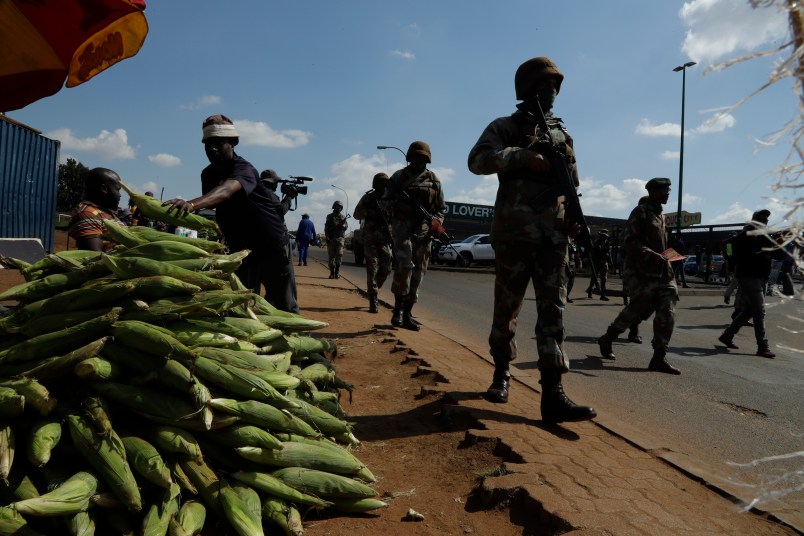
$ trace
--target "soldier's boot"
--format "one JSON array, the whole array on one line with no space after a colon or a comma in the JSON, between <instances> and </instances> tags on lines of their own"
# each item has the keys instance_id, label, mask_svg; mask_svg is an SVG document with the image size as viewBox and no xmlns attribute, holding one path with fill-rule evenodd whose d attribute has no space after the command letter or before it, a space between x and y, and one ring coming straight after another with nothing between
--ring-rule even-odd
<instances>
[{"instance_id":1,"label":"soldier's boot","mask_svg":"<svg viewBox=\"0 0 804 536\"><path fill-rule=\"evenodd\" d=\"M587 290L587 294L590 299L593 297L592 294L593 289L591 285Z\"/></svg>"},{"instance_id":2,"label":"soldier's boot","mask_svg":"<svg viewBox=\"0 0 804 536\"><path fill-rule=\"evenodd\" d=\"M615 360L615 355L612 346L613 341L617 338L618 334L609 329L605 334L598 339L600 354L602 358L606 359Z\"/></svg>"},{"instance_id":3,"label":"soldier's boot","mask_svg":"<svg viewBox=\"0 0 804 536\"><path fill-rule=\"evenodd\" d=\"M597 416L596 412L591 406L580 406L575 403L564 393L561 381L561 372L553 370L554 371L542 371L540 382L542 386L541 409L542 421L549 424L564 422L575 422L589 420Z\"/></svg>"},{"instance_id":4,"label":"soldier's boot","mask_svg":"<svg viewBox=\"0 0 804 536\"><path fill-rule=\"evenodd\" d=\"M335 270L334 266L330 266L330 270L329 279L334 279L335 277Z\"/></svg>"},{"instance_id":5,"label":"soldier's boot","mask_svg":"<svg viewBox=\"0 0 804 536\"><path fill-rule=\"evenodd\" d=\"M495 366L495 369L492 382L486 392L486 399L491 402L496 403L507 403L508 399L510 379L510 373L507 365Z\"/></svg>"},{"instance_id":6,"label":"soldier's boot","mask_svg":"<svg viewBox=\"0 0 804 536\"><path fill-rule=\"evenodd\" d=\"M403 307L402 316L402 322L401 327L409 330L416 331L420 330L421 326L413 317L411 312L414 303L406 302Z\"/></svg>"},{"instance_id":7,"label":"soldier's boot","mask_svg":"<svg viewBox=\"0 0 804 536\"><path fill-rule=\"evenodd\" d=\"M609 299L606 294L607 292L606 286L602 284L601 289L600 300L607 301L609 301Z\"/></svg>"},{"instance_id":8,"label":"soldier's boot","mask_svg":"<svg viewBox=\"0 0 804 536\"><path fill-rule=\"evenodd\" d=\"M654 348L654 353L648 368L651 371L660 372L669 374L680 375L681 371L669 363L666 359L667 347Z\"/></svg>"},{"instance_id":9,"label":"soldier's boot","mask_svg":"<svg viewBox=\"0 0 804 536\"><path fill-rule=\"evenodd\" d=\"M334 278L339 279L340 277L339 272L340 264L335 264L334 273Z\"/></svg>"},{"instance_id":10,"label":"soldier's boot","mask_svg":"<svg viewBox=\"0 0 804 536\"><path fill-rule=\"evenodd\" d=\"M629 331L627 338L629 342L640 344L643 342L641 337L639 333L638 323L630 326Z\"/></svg>"},{"instance_id":11,"label":"soldier's boot","mask_svg":"<svg viewBox=\"0 0 804 536\"><path fill-rule=\"evenodd\" d=\"M400 327L402 324L402 312L404 296L400 295L395 295L395 302L391 320L391 324L396 327Z\"/></svg>"},{"instance_id":12,"label":"soldier's boot","mask_svg":"<svg viewBox=\"0 0 804 536\"><path fill-rule=\"evenodd\" d=\"M377 295L369 295L369 312L372 313L378 313L378 300Z\"/></svg>"}]
</instances>

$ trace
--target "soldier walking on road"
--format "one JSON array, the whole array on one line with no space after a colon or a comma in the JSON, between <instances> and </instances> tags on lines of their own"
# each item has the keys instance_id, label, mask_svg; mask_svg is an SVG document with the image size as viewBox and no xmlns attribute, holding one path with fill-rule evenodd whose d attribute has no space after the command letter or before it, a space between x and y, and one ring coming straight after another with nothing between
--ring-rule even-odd
<instances>
[{"instance_id":1,"label":"soldier walking on road","mask_svg":"<svg viewBox=\"0 0 804 536\"><path fill-rule=\"evenodd\" d=\"M389 177L384 173L379 173L374 176L371 189L363 195L354 210L354 217L362 222L362 233L367 281L367 290L369 301L369 313L378 313L378 291L382 286L392 269L391 235L387 217L384 210L379 206L379 201L385 190Z\"/></svg>"},{"instance_id":2,"label":"soldier walking on road","mask_svg":"<svg viewBox=\"0 0 804 536\"><path fill-rule=\"evenodd\" d=\"M394 326L417 331L421 326L412 316L411 310L418 298L418 290L428 266L432 239L444 233L443 222L446 207L441 183L434 172L425 167L431 160L431 149L425 141L414 141L410 145L406 154L407 166L392 175L383 194L381 205L389 214L396 261L392 285L395 301L391 322ZM428 219L424 212L428 212L432 219Z\"/></svg>"},{"instance_id":3,"label":"soldier walking on road","mask_svg":"<svg viewBox=\"0 0 804 536\"><path fill-rule=\"evenodd\" d=\"M592 264L594 263L596 273L599 280L600 292L600 300L609 301L609 299L606 295L606 288L608 272L612 262L610 251L609 234L608 229L602 229L594 245L590 255ZM590 283L587 289L588 298L592 298L593 287L596 286L594 280L590 280Z\"/></svg>"},{"instance_id":4,"label":"soldier walking on road","mask_svg":"<svg viewBox=\"0 0 804 536\"><path fill-rule=\"evenodd\" d=\"M611 345L619 334L655 313L653 325L654 335L652 342L654 352L648 368L653 371L675 374L681 373L665 359L674 326L675 316L675 305L678 300L678 293L674 273L669 260L662 255L667 249L667 235L661 207L669 200L671 181L667 178L652 178L645 186L649 195L641 198L637 207L632 211L626 224L624 243L625 253L624 282L627 286L630 302L609 326L607 332L598 339L601 355L605 359L616 359Z\"/></svg>"},{"instance_id":5,"label":"soldier walking on road","mask_svg":"<svg viewBox=\"0 0 804 536\"><path fill-rule=\"evenodd\" d=\"M569 369L569 359L563 348L565 330L563 320L566 294L569 233L579 231L578 222L565 222L565 208L556 188L560 180L559 172L551 169L550 163L538 150L539 142L548 140L532 114L544 110L550 133L557 149L564 153L577 188L578 174L572 139L560 119L550 111L564 77L553 62L544 56L527 60L518 68L515 77L516 99L523 101L511 116L497 118L488 125L469 154L468 167L475 174L497 174L499 181L491 232L491 239L496 258L494 308L489 344L495 367L493 380L485 395L489 401L507 403L510 377L509 363L516 358L517 348L515 339L517 320L529 283L534 285L538 318L535 328L542 385L541 410L542 420L547 423L588 420L597 416L593 408L577 405L564 394L561 378Z\"/></svg>"},{"instance_id":6,"label":"soldier walking on road","mask_svg":"<svg viewBox=\"0 0 804 536\"><path fill-rule=\"evenodd\" d=\"M343 214L343 204L339 201L335 201L332 206L333 212L327 215L325 223L325 235L327 239L328 259L328 264L330 271L329 279L335 279L340 278L339 269L342 261L346 230L348 226L347 220L347 216Z\"/></svg>"}]
</instances>

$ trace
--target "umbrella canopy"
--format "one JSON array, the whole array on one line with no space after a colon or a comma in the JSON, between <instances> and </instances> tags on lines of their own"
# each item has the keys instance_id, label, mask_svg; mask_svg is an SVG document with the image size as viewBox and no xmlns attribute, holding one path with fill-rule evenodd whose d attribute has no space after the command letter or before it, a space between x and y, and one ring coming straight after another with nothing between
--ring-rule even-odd
<instances>
[{"instance_id":1,"label":"umbrella canopy","mask_svg":"<svg viewBox=\"0 0 804 536\"><path fill-rule=\"evenodd\" d=\"M145 7L145 0L0 0L0 111L11 111L58 92L67 80L67 88L79 85L112 65L138 53L149 29L143 11Z\"/></svg>"}]
</instances>

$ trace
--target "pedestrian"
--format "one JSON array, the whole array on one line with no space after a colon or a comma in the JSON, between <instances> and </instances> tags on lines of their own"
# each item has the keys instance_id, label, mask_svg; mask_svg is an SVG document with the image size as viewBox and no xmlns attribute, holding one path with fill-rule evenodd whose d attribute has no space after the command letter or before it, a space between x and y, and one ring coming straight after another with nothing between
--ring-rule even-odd
<instances>
[{"instance_id":1,"label":"pedestrian","mask_svg":"<svg viewBox=\"0 0 804 536\"><path fill-rule=\"evenodd\" d=\"M674 272L674 276L677 284L681 283L683 288L689 288L686 279L684 268L684 258L673 262L672 264ZM686 246L679 232L675 234L669 245L680 255L684 256L686 253Z\"/></svg>"},{"instance_id":2,"label":"pedestrian","mask_svg":"<svg viewBox=\"0 0 804 536\"><path fill-rule=\"evenodd\" d=\"M381 206L388 213L394 247L393 251L396 262L391 289L394 295L394 307L391 320L393 326L418 331L421 325L412 317L412 309L417 301L419 288L428 267L432 239L444 234L443 220L446 209L442 185L435 173L426 167L432 160L430 145L423 141L413 141L406 152L407 166L397 171L391 176L381 199Z\"/></svg>"},{"instance_id":3,"label":"pedestrian","mask_svg":"<svg viewBox=\"0 0 804 536\"><path fill-rule=\"evenodd\" d=\"M498 403L507 403L510 384L509 363L517 357L516 333L517 319L529 284L533 283L538 317L535 328L542 388L540 409L544 423L590 420L597 415L592 407L576 405L564 392L561 377L569 371L570 360L564 349L565 330L563 321L567 284L566 271L569 235L580 230L578 223L565 221L565 208L555 189L560 180L559 170L552 169L548 159L539 150L547 147L533 141L549 143L548 134L542 131L533 114L543 109L555 148L563 153L577 188L578 173L572 139L560 119L552 113L552 108L564 77L553 61L545 57L538 57L525 61L517 70L514 79L518 110L509 116L497 118L488 125L468 155L469 170L476 174L496 174L499 180L491 232L491 239L496 259L493 319L489 340L490 350L495 366L492 382L486 393L487 400Z\"/></svg>"},{"instance_id":4,"label":"pedestrian","mask_svg":"<svg viewBox=\"0 0 804 536\"><path fill-rule=\"evenodd\" d=\"M210 208L216 208L216 218L230 253L249 249L250 253L235 272L244 285L256 293L260 293L261 285L266 288L269 302L280 310L297 313L299 309L294 291L293 261L288 254L289 237L284 222L280 206L273 201L270 190L253 165L236 153L234 148L239 143L239 134L229 117L217 114L209 117L202 123L202 142L210 164L201 171L201 183L202 195L190 200L175 198L163 203L180 215Z\"/></svg>"},{"instance_id":5,"label":"pedestrian","mask_svg":"<svg viewBox=\"0 0 804 536\"><path fill-rule=\"evenodd\" d=\"M119 175L111 169L97 167L89 171L85 178L83 199L74 210L68 226L68 235L75 240L78 249L97 251L106 251L115 245L112 241L104 239L105 227L105 221L111 220L117 223L122 223L117 216L121 188Z\"/></svg>"},{"instance_id":6,"label":"pedestrian","mask_svg":"<svg viewBox=\"0 0 804 536\"><path fill-rule=\"evenodd\" d=\"M362 222L362 234L367 281L367 290L370 313L378 313L378 292L386 280L392 269L392 244L391 233L386 212L380 207L379 200L383 194L389 179L388 175L384 173L377 173L372 179L372 188L363 195L354 209L354 217Z\"/></svg>"},{"instance_id":7,"label":"pedestrian","mask_svg":"<svg viewBox=\"0 0 804 536\"><path fill-rule=\"evenodd\" d=\"M626 224L624 243L625 253L624 282L627 286L630 302L618 315L598 341L601 355L605 359L616 359L612 347L613 341L627 329L655 313L653 324L654 335L652 340L653 356L648 366L648 370L672 374L680 374L679 370L669 363L666 357L675 322L675 305L678 300L678 292L671 264L663 254L667 249L667 236L661 207L669 200L671 181L667 178L653 178L647 182L648 196L641 198L637 207L633 209Z\"/></svg>"},{"instance_id":8,"label":"pedestrian","mask_svg":"<svg viewBox=\"0 0 804 536\"><path fill-rule=\"evenodd\" d=\"M316 233L314 223L310 219L308 214L303 214L296 233L296 239L298 247L298 254L299 258L298 263L299 266L307 266L308 249L310 244L315 245L316 239Z\"/></svg>"},{"instance_id":9,"label":"pedestrian","mask_svg":"<svg viewBox=\"0 0 804 536\"><path fill-rule=\"evenodd\" d=\"M610 252L609 231L607 229L603 229L598 232L598 237L593 245L590 257L595 269L600 288L600 300L609 301L606 292L607 279L609 268L612 264L612 260ZM593 287L597 285L591 279L587 292L588 298L592 298Z\"/></svg>"},{"instance_id":10,"label":"pedestrian","mask_svg":"<svg viewBox=\"0 0 804 536\"><path fill-rule=\"evenodd\" d=\"M765 327L765 315L764 290L770 275L772 259L783 259L784 251L765 232L771 212L765 209L754 212L751 221L745 225L743 230L733 241L733 252L735 263L735 276L738 281L738 302L740 306L735 317L718 339L726 348L739 349L732 340L747 320L752 319L757 348L756 355L767 358L774 358L775 354L770 350Z\"/></svg>"},{"instance_id":11,"label":"pedestrian","mask_svg":"<svg viewBox=\"0 0 804 536\"><path fill-rule=\"evenodd\" d=\"M339 269L342 261L346 230L348 227L347 216L343 214L343 205L341 201L336 200L332 206L333 212L326 216L325 227L325 234L327 239L328 259L328 264L330 271L329 279L335 279L340 278Z\"/></svg>"}]
</instances>

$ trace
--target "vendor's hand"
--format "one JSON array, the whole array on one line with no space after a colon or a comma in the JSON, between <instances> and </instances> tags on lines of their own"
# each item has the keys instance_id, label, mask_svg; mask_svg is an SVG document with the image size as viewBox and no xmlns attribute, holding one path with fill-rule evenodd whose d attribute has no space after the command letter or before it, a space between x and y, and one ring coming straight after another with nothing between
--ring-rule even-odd
<instances>
[{"instance_id":1,"label":"vendor's hand","mask_svg":"<svg viewBox=\"0 0 804 536\"><path fill-rule=\"evenodd\" d=\"M522 151L521 158L525 168L529 169L538 173L545 173L549 171L551 167L549 161L541 154L531 151Z\"/></svg>"},{"instance_id":2,"label":"vendor's hand","mask_svg":"<svg viewBox=\"0 0 804 536\"><path fill-rule=\"evenodd\" d=\"M446 231L442 224L439 220L434 218L430 224L429 234L433 237L437 238L446 232Z\"/></svg>"},{"instance_id":3,"label":"vendor's hand","mask_svg":"<svg viewBox=\"0 0 804 536\"><path fill-rule=\"evenodd\" d=\"M162 203L162 206L169 206L167 210L168 214L175 210L177 216L183 217L190 213L195 212L195 208L193 204L189 201L179 198L175 198Z\"/></svg>"}]
</instances>

